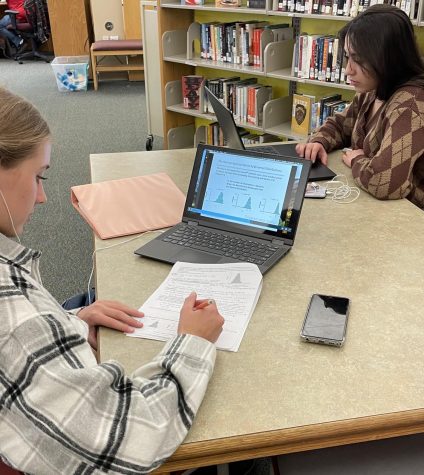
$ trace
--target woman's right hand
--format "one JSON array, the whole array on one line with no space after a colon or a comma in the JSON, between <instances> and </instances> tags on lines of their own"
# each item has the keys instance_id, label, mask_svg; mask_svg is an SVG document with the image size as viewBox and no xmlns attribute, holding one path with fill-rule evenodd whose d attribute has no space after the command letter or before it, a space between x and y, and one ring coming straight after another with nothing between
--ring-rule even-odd
<instances>
[{"instance_id":1,"label":"woman's right hand","mask_svg":"<svg viewBox=\"0 0 424 475\"><path fill-rule=\"evenodd\" d=\"M300 143L296 145L296 151L299 156L308 160L314 162L318 159L326 166L328 162L328 156L326 151L321 143L316 142L314 143Z\"/></svg>"},{"instance_id":2,"label":"woman's right hand","mask_svg":"<svg viewBox=\"0 0 424 475\"><path fill-rule=\"evenodd\" d=\"M205 307L197 310L194 308L200 303L196 299L197 297L195 292L192 292L185 300L180 312L180 318L178 328L178 334L189 334L201 337L213 343L216 341L221 333L224 322L224 318L220 315L214 301Z\"/></svg>"}]
</instances>

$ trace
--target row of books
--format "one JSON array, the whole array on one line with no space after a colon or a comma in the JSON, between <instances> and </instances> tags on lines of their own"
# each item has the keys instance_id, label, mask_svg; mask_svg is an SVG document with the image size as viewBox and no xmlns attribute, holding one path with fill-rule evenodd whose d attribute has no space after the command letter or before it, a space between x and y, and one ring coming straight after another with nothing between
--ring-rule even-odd
<instances>
[{"instance_id":1,"label":"row of books","mask_svg":"<svg viewBox=\"0 0 424 475\"><path fill-rule=\"evenodd\" d=\"M354 17L365 10L370 6L380 3L386 3L397 6L413 19L417 17L418 7L419 0L272 0L272 10L276 11L306 14L321 14L326 15Z\"/></svg>"},{"instance_id":2,"label":"row of books","mask_svg":"<svg viewBox=\"0 0 424 475\"><path fill-rule=\"evenodd\" d=\"M262 126L263 110L265 103L272 99L272 87L262 85L257 83L257 78L250 78L242 80L238 77L206 79L202 76L194 75L182 76L182 85L183 107L187 109L197 110L201 113L215 113L205 94L204 88L205 84L211 91L233 114L236 121L257 126Z\"/></svg>"},{"instance_id":3,"label":"row of books","mask_svg":"<svg viewBox=\"0 0 424 475\"><path fill-rule=\"evenodd\" d=\"M380 3L385 3L396 6L404 11L412 19L417 19L419 0L272 0L271 10L276 11L305 14L319 14L335 16L339 16L354 17L365 10L370 6ZM242 6L241 0L215 0L215 6L219 8L238 7ZM253 9L266 9L266 0L246 0L246 7ZM181 5L204 5L206 0L181 0Z\"/></svg>"},{"instance_id":4,"label":"row of books","mask_svg":"<svg viewBox=\"0 0 424 475\"><path fill-rule=\"evenodd\" d=\"M213 123L203 126L205 129L205 143L209 145L225 146L227 144L225 144L223 132L221 128L217 122L213 122Z\"/></svg>"},{"instance_id":5,"label":"row of books","mask_svg":"<svg viewBox=\"0 0 424 475\"><path fill-rule=\"evenodd\" d=\"M215 7L220 8L228 8L241 7L242 5L241 0L215 0ZM246 8L257 9L266 9L266 0L246 0ZM202 0L181 0L181 5L204 5L206 1Z\"/></svg>"},{"instance_id":6,"label":"row of books","mask_svg":"<svg viewBox=\"0 0 424 475\"><path fill-rule=\"evenodd\" d=\"M345 74L345 61L343 42L336 37L331 36L300 34L296 39L294 48L291 74L295 77L335 83L349 83Z\"/></svg>"},{"instance_id":7,"label":"row of books","mask_svg":"<svg viewBox=\"0 0 424 475\"><path fill-rule=\"evenodd\" d=\"M200 57L204 59L242 65L255 66L259 68L263 68L263 52L267 44L271 42L281 41L293 38L293 30L288 23L270 25L267 21L251 20L253 21L224 23L215 22L201 23L200 28Z\"/></svg>"},{"instance_id":8,"label":"row of books","mask_svg":"<svg viewBox=\"0 0 424 475\"><path fill-rule=\"evenodd\" d=\"M241 0L215 0L215 7L220 8L236 8L242 6ZM249 8L266 9L266 0L246 0L246 7ZM205 0L181 0L181 5L205 5Z\"/></svg>"},{"instance_id":9,"label":"row of books","mask_svg":"<svg viewBox=\"0 0 424 475\"><path fill-rule=\"evenodd\" d=\"M257 83L257 78L249 78L241 80L240 77L236 77L211 79L206 80L205 84L211 91L233 114L236 121L261 127L263 118L263 110L265 103L272 99L272 87L263 85ZM205 104L205 112L213 113L213 109L206 99Z\"/></svg>"},{"instance_id":10,"label":"row of books","mask_svg":"<svg viewBox=\"0 0 424 475\"><path fill-rule=\"evenodd\" d=\"M342 99L341 94L334 94L318 98L315 96L303 94L293 94L292 118L291 125L291 132L305 136L316 131L326 120L329 116L333 116L338 112L342 112L350 103Z\"/></svg>"},{"instance_id":11,"label":"row of books","mask_svg":"<svg viewBox=\"0 0 424 475\"><path fill-rule=\"evenodd\" d=\"M272 99L272 87L256 84L256 78L241 80L237 78L223 78L208 80L200 76L182 76L183 94L183 103L185 108L199 110L199 112L206 112L213 113L213 109L204 95L204 88L205 84L223 104L233 112L235 120L244 123L258 126L262 125L263 108L265 103ZM350 103L343 100L340 94L334 94L318 98L315 96L303 94L293 94L293 99L291 129L293 133L301 135L308 135L320 127L329 116L333 116L337 112L342 112ZM207 129L207 144L224 145L222 133L216 123L211 123ZM268 133L261 136L255 135L246 139L246 143L251 143L250 140L264 141Z\"/></svg>"},{"instance_id":12,"label":"row of books","mask_svg":"<svg viewBox=\"0 0 424 475\"><path fill-rule=\"evenodd\" d=\"M200 126L205 129L204 142L209 145L223 146L227 145L224 136L223 132L221 128L217 122L214 122L208 125ZM256 134L241 130L240 132L241 140L245 146L250 145L257 145L272 142L276 142L280 140L278 138L268 133Z\"/></svg>"}]
</instances>

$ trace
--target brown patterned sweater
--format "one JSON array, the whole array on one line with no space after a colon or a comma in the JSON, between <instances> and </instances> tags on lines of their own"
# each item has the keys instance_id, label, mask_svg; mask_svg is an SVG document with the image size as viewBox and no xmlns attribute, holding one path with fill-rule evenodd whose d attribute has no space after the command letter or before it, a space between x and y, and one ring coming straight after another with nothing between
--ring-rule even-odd
<instances>
[{"instance_id":1,"label":"brown patterned sweater","mask_svg":"<svg viewBox=\"0 0 424 475\"><path fill-rule=\"evenodd\" d=\"M372 108L375 97L375 92L356 94L351 105L342 113L328 119L322 127L311 137L310 142L320 142L328 152L345 147L364 150L364 154L354 158L352 162L352 172L355 182L363 189L379 199L398 199L406 197L420 208L424 208L424 88L416 85L406 85L396 91L392 96L375 114L367 124L367 114Z\"/></svg>"}]
</instances>

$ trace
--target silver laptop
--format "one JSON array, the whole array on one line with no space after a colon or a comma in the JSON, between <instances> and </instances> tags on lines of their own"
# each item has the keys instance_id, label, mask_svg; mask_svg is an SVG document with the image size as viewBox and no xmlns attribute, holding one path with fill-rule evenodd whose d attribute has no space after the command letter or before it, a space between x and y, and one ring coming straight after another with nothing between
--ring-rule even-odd
<instances>
[{"instance_id":1,"label":"silver laptop","mask_svg":"<svg viewBox=\"0 0 424 475\"><path fill-rule=\"evenodd\" d=\"M181 223L175 226L135 251L138 255L170 263L179 261L197 263L213 263L252 262L257 264L262 274L266 272L292 248L299 221L311 163L298 158L263 153L259 150L235 150L224 147L205 145L199 145L196 155Z\"/></svg>"},{"instance_id":2,"label":"silver laptop","mask_svg":"<svg viewBox=\"0 0 424 475\"><path fill-rule=\"evenodd\" d=\"M240 135L239 130L236 126L232 112L205 86L205 90L207 94L208 100L212 106L218 122L223 131L226 144L231 148L244 150L245 148ZM249 150L253 149L262 151L264 153L268 153L295 157L298 158L295 148L296 143L288 143L279 145L268 145L249 147ZM334 172L317 160L312 164L309 176L309 181L317 181L330 180L336 176Z\"/></svg>"}]
</instances>

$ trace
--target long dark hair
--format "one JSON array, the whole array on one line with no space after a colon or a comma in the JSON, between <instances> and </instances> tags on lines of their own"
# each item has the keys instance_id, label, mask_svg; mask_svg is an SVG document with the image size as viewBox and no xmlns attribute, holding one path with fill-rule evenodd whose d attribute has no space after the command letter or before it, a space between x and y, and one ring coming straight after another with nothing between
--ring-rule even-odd
<instances>
[{"instance_id":1,"label":"long dark hair","mask_svg":"<svg viewBox=\"0 0 424 475\"><path fill-rule=\"evenodd\" d=\"M385 4L377 4L370 7L351 21L338 33L343 43L347 40L355 55L355 61L372 76L376 78L378 85L376 91L377 99L386 100L402 85L417 78L424 86L424 67L416 41L412 24L408 16L397 7Z\"/></svg>"}]
</instances>

